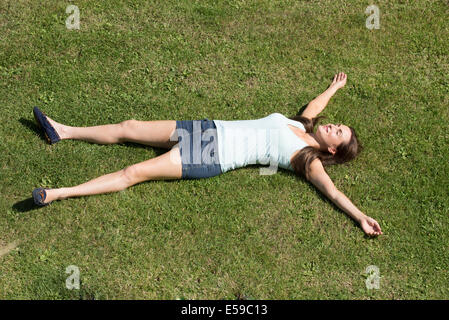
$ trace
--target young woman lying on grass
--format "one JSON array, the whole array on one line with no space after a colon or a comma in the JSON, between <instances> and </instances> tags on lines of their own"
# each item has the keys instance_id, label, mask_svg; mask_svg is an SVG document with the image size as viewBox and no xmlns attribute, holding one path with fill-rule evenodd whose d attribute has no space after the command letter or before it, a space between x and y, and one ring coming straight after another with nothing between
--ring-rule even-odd
<instances>
[{"instance_id":1,"label":"young woman lying on grass","mask_svg":"<svg viewBox=\"0 0 449 320\"><path fill-rule=\"evenodd\" d=\"M361 150L354 128L341 124L320 125L314 133L314 127L319 119L318 115L324 109L335 92L346 84L347 75L339 72L334 78L328 89L309 103L301 116L287 118L281 114L274 113L260 119L231 121L202 119L177 121L173 120L147 121L127 120L120 123L89 127L73 127L61 124L49 118L36 107L32 112L50 144L66 139L76 139L101 144L131 142L169 149L165 154L127 167L119 171L104 175L77 186L52 189L37 188L32 192L35 203L40 206L45 206L53 201L76 197L120 191L146 180L184 179L194 179L211 177L250 164L266 164L269 159L271 169L275 165L302 175L359 224L367 235L374 236L382 234L379 224L359 210L345 195L336 188L326 172L323 166L347 162L355 158Z\"/></svg>"}]
</instances>

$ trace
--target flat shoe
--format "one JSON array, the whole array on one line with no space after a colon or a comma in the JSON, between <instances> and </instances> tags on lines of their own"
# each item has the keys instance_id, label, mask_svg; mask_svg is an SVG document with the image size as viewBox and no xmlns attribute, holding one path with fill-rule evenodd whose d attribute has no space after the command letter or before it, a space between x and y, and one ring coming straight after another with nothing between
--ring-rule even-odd
<instances>
[{"instance_id":1,"label":"flat shoe","mask_svg":"<svg viewBox=\"0 0 449 320\"><path fill-rule=\"evenodd\" d=\"M32 193L34 201L35 204L39 206L46 206L53 202L44 203L47 194L44 188L35 188Z\"/></svg>"},{"instance_id":2,"label":"flat shoe","mask_svg":"<svg viewBox=\"0 0 449 320\"><path fill-rule=\"evenodd\" d=\"M47 119L45 114L37 107L33 107L33 113L36 120L40 128L43 129L45 137L50 144L58 143L61 139L54 128Z\"/></svg>"}]
</instances>

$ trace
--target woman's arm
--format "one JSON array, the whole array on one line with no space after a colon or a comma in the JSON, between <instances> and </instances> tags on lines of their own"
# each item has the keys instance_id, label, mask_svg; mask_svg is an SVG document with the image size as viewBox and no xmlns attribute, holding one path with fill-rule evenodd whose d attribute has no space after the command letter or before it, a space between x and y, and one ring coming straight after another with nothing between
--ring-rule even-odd
<instances>
[{"instance_id":1,"label":"woman's arm","mask_svg":"<svg viewBox=\"0 0 449 320\"><path fill-rule=\"evenodd\" d=\"M379 224L373 219L367 216L356 207L342 192L337 189L332 181L325 171L320 159L316 159L311 162L310 167L309 181L313 184L336 205L357 222L358 222L363 230L367 235L374 236L382 234Z\"/></svg>"},{"instance_id":2,"label":"woman's arm","mask_svg":"<svg viewBox=\"0 0 449 320\"><path fill-rule=\"evenodd\" d=\"M341 191L337 191L336 196L332 200L338 207L344 211L356 221L357 221L366 234L372 236L376 236L382 234L381 228L377 222L372 218L367 216L356 207Z\"/></svg>"},{"instance_id":3,"label":"woman's arm","mask_svg":"<svg viewBox=\"0 0 449 320\"><path fill-rule=\"evenodd\" d=\"M363 219L367 217L364 213L359 210L341 191L337 190L335 194L331 200L335 204L357 222L360 224Z\"/></svg>"},{"instance_id":4,"label":"woman's arm","mask_svg":"<svg viewBox=\"0 0 449 320\"><path fill-rule=\"evenodd\" d=\"M301 115L307 118L311 119L317 117L327 105L331 97L335 94L337 90L341 88L346 84L347 76L345 73L341 72L341 73L335 75L333 81L327 90L311 101Z\"/></svg>"}]
</instances>

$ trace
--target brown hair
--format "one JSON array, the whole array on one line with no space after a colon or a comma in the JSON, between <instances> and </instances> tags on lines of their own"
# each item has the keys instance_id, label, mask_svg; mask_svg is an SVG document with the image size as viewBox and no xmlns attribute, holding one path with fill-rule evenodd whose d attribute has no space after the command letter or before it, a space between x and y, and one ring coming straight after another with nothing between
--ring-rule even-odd
<instances>
[{"instance_id":1,"label":"brown hair","mask_svg":"<svg viewBox=\"0 0 449 320\"><path fill-rule=\"evenodd\" d=\"M352 160L361 152L363 148L359 141L353 128L349 127L352 133L349 143L342 143L338 146L335 154L333 155L328 152L316 149L310 146L305 147L295 156L291 162L292 167L296 174L304 176L309 181L309 171L310 163L316 158L320 159L324 167L328 165L341 164ZM300 122L304 125L307 133L313 133L315 126L319 120L327 117L321 116L311 119L298 115L288 118Z\"/></svg>"}]
</instances>

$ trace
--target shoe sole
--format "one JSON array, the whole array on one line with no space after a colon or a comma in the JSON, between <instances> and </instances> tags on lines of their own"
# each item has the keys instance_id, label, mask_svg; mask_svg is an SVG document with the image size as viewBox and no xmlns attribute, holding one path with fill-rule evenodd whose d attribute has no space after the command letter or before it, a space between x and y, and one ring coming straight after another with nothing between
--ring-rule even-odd
<instances>
[{"instance_id":1,"label":"shoe sole","mask_svg":"<svg viewBox=\"0 0 449 320\"><path fill-rule=\"evenodd\" d=\"M42 201L46 201L42 197L39 191L42 188L36 188L32 193L33 198L33 202L38 206L42 207L50 205L52 202L52 201L47 203L43 202L42 203L36 200L36 197L37 199L39 195ZM45 193L45 188L43 188L42 189ZM46 198L46 192L45 194L45 198Z\"/></svg>"},{"instance_id":2,"label":"shoe sole","mask_svg":"<svg viewBox=\"0 0 449 320\"><path fill-rule=\"evenodd\" d=\"M48 136L46 132L40 123L39 119L38 119L36 114L34 111L33 114L38 126L42 131L43 132L46 139L49 144L53 144L51 142L51 140ZM42 111L42 113L46 118L46 116Z\"/></svg>"}]
</instances>

